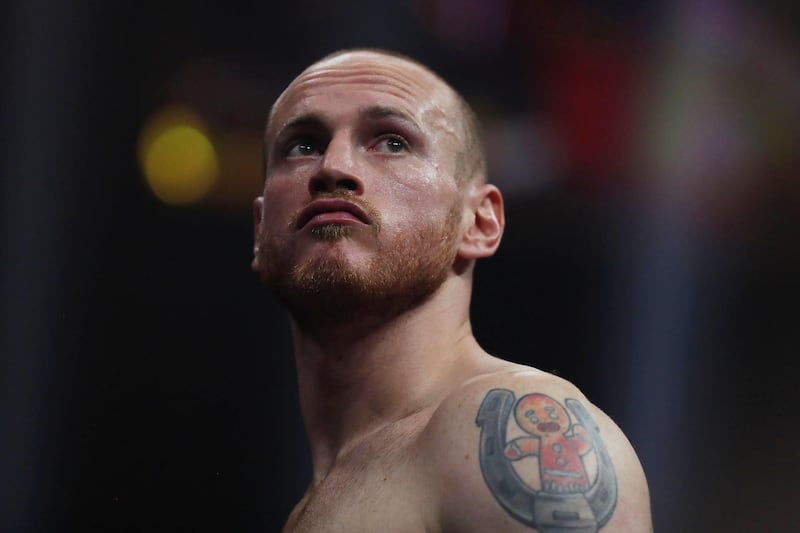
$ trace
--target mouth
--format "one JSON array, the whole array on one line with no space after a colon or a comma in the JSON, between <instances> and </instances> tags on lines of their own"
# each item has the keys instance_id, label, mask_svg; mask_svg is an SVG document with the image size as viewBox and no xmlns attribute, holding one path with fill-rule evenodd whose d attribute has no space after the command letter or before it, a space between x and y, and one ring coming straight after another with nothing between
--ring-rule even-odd
<instances>
[{"instance_id":1,"label":"mouth","mask_svg":"<svg viewBox=\"0 0 800 533\"><path fill-rule=\"evenodd\" d=\"M556 432L560 430L560 425L556 422L544 422L546 423L541 423L537 425L537 429L541 432Z\"/></svg>"},{"instance_id":2,"label":"mouth","mask_svg":"<svg viewBox=\"0 0 800 533\"><path fill-rule=\"evenodd\" d=\"M329 199L318 199L313 201L299 213L295 226L298 230L307 226L313 226L329 224L361 224L370 225L371 221L368 215L361 207L356 204L346 200L337 198L331 198Z\"/></svg>"}]
</instances>

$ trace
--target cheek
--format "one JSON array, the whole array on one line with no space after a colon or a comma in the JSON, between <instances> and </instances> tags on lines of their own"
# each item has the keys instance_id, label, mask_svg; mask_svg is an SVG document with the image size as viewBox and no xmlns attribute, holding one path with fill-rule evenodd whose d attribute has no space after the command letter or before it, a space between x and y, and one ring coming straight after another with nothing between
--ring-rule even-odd
<instances>
[{"instance_id":1,"label":"cheek","mask_svg":"<svg viewBox=\"0 0 800 533\"><path fill-rule=\"evenodd\" d=\"M386 215L385 223L390 226L393 222L404 223L411 221L422 224L426 222L440 224L444 215L448 212L460 197L458 188L452 176L445 174L436 166L417 161L410 165L407 161L394 167L388 177L377 180L373 185L372 191L367 190L366 198L369 202L374 197L375 207Z\"/></svg>"},{"instance_id":2,"label":"cheek","mask_svg":"<svg viewBox=\"0 0 800 533\"><path fill-rule=\"evenodd\" d=\"M382 218L382 230L383 234L394 233L416 233L428 228L444 230L452 203L444 198L439 199L422 194L414 195L394 201L387 202L382 206L376 206Z\"/></svg>"},{"instance_id":3,"label":"cheek","mask_svg":"<svg viewBox=\"0 0 800 533\"><path fill-rule=\"evenodd\" d=\"M263 192L264 206L263 205L262 223L265 229L272 231L276 228L276 224L281 227L285 226L291 218L292 213L299 209L307 199L308 193L304 190L297 186L297 182L293 183L289 180L276 179L266 185Z\"/></svg>"},{"instance_id":4,"label":"cheek","mask_svg":"<svg viewBox=\"0 0 800 533\"><path fill-rule=\"evenodd\" d=\"M452 174L448 172L446 165L441 165L437 158L426 159L419 157L410 157L388 161L384 170L391 177L390 182L400 188L407 189L410 194L416 194L435 195L447 191L452 191L455 187L455 181Z\"/></svg>"}]
</instances>

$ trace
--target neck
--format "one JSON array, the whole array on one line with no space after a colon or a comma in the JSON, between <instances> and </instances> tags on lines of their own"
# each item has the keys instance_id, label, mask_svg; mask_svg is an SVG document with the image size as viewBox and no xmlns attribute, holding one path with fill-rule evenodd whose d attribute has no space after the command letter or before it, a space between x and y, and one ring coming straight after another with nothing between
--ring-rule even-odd
<instances>
[{"instance_id":1,"label":"neck","mask_svg":"<svg viewBox=\"0 0 800 533\"><path fill-rule=\"evenodd\" d=\"M470 365L466 363L480 351L472 334L468 316L469 286L463 278L451 277L425 302L394 317L380 320L355 320L335 327L310 331L293 322L292 329L298 373L301 406L311 447L315 479L323 479L333 467L337 459L366 437L382 429L418 414L424 415L460 378Z\"/></svg>"}]
</instances>

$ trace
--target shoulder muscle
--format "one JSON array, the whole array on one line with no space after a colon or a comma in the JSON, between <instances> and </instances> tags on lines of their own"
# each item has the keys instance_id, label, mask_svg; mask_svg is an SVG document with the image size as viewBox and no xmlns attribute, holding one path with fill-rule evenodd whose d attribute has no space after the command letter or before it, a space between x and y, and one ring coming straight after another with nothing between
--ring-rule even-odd
<instances>
[{"instance_id":1,"label":"shoulder muscle","mask_svg":"<svg viewBox=\"0 0 800 533\"><path fill-rule=\"evenodd\" d=\"M594 406L571 384L557 377L532 370L498 373L474 379L452 392L433 416L421 440L426 473L434 487L443 531L558 531L651 532L647 486L639 461L624 435L608 416Z\"/></svg>"}]
</instances>

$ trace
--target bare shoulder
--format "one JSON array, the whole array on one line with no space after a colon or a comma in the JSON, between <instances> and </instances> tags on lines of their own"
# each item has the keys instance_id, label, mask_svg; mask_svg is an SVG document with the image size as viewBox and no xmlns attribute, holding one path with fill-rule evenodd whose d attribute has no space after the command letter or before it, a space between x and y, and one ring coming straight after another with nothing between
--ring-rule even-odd
<instances>
[{"instance_id":1,"label":"bare shoulder","mask_svg":"<svg viewBox=\"0 0 800 533\"><path fill-rule=\"evenodd\" d=\"M647 484L639 460L624 434L608 416L595 406L571 383L548 373L510 363L490 373L474 377L453 390L437 409L420 439L422 474L431 488L442 532L480 531L603 532L645 533L652 531Z\"/></svg>"}]
</instances>

